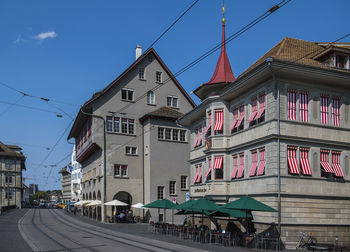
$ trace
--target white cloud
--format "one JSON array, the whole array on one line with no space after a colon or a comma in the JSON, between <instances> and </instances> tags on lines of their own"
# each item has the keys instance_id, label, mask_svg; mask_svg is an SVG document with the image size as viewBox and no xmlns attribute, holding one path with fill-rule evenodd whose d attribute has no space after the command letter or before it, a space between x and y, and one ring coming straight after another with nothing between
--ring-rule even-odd
<instances>
[{"instance_id":1,"label":"white cloud","mask_svg":"<svg viewBox=\"0 0 350 252\"><path fill-rule=\"evenodd\" d=\"M55 31L47 31L49 32L44 32L39 34L33 37L36 39L38 39L42 41L48 38L55 38L57 35Z\"/></svg>"},{"instance_id":2,"label":"white cloud","mask_svg":"<svg viewBox=\"0 0 350 252\"><path fill-rule=\"evenodd\" d=\"M17 38L14 42L15 43L19 43L24 42L24 40L21 35L20 33Z\"/></svg>"}]
</instances>

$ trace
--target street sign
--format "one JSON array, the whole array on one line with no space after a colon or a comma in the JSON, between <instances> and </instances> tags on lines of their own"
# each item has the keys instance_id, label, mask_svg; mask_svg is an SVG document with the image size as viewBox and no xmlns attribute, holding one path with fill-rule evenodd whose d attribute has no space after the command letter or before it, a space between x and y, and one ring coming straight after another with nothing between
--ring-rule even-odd
<instances>
[{"instance_id":1,"label":"street sign","mask_svg":"<svg viewBox=\"0 0 350 252\"><path fill-rule=\"evenodd\" d=\"M186 195L186 200L187 202L190 198L189 192L187 192Z\"/></svg>"}]
</instances>

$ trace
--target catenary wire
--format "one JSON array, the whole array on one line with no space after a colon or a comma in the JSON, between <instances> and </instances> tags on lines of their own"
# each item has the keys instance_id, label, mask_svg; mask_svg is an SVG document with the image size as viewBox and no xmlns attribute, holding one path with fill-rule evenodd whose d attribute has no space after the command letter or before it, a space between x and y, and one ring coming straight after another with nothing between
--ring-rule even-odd
<instances>
[{"instance_id":1,"label":"catenary wire","mask_svg":"<svg viewBox=\"0 0 350 252\"><path fill-rule=\"evenodd\" d=\"M173 22L159 37L148 47L146 51L153 47L171 28L188 12L199 0L196 0L196 1L192 3L192 5L188 8Z\"/></svg>"}]
</instances>

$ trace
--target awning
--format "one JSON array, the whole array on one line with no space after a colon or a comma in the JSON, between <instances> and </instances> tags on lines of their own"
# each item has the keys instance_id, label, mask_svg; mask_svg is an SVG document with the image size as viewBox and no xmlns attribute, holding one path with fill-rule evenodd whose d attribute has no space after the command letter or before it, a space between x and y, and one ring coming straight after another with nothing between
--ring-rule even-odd
<instances>
[{"instance_id":1,"label":"awning","mask_svg":"<svg viewBox=\"0 0 350 252\"><path fill-rule=\"evenodd\" d=\"M198 175L198 168L196 165L195 169L196 167L196 172L195 176L193 180L193 184L196 183Z\"/></svg>"},{"instance_id":2,"label":"awning","mask_svg":"<svg viewBox=\"0 0 350 252\"><path fill-rule=\"evenodd\" d=\"M214 162L213 169L221 169L222 167L223 160L223 156L217 156L219 157L215 157Z\"/></svg>"},{"instance_id":3,"label":"awning","mask_svg":"<svg viewBox=\"0 0 350 252\"><path fill-rule=\"evenodd\" d=\"M198 130L196 130L196 138L195 138L193 147L195 148L197 145L198 139L199 137Z\"/></svg>"},{"instance_id":4,"label":"awning","mask_svg":"<svg viewBox=\"0 0 350 252\"><path fill-rule=\"evenodd\" d=\"M236 109L238 108L234 109L233 113L234 117L234 119L231 125L229 130L231 131L231 130L235 128L235 126L238 121L238 109Z\"/></svg>"},{"instance_id":5,"label":"awning","mask_svg":"<svg viewBox=\"0 0 350 252\"><path fill-rule=\"evenodd\" d=\"M201 144L202 136L202 132L200 129L199 134L199 135L196 146L202 145Z\"/></svg>"},{"instance_id":6,"label":"awning","mask_svg":"<svg viewBox=\"0 0 350 252\"><path fill-rule=\"evenodd\" d=\"M252 176L255 176L255 174L257 167L257 163L258 159L257 156L257 151L255 150L256 151L252 151L252 163L251 168L249 174L250 178Z\"/></svg>"},{"instance_id":7,"label":"awning","mask_svg":"<svg viewBox=\"0 0 350 252\"><path fill-rule=\"evenodd\" d=\"M202 170L202 166L199 167L200 170L196 180L197 183L201 182L203 171Z\"/></svg>"},{"instance_id":8,"label":"awning","mask_svg":"<svg viewBox=\"0 0 350 252\"><path fill-rule=\"evenodd\" d=\"M236 175L238 168L238 157L239 156L235 155L233 157L233 162L234 166L230 177L232 179L236 177Z\"/></svg>"},{"instance_id":9,"label":"awning","mask_svg":"<svg viewBox=\"0 0 350 252\"><path fill-rule=\"evenodd\" d=\"M301 147L300 152L300 162L303 175L312 175L312 173L310 165L308 158L308 149L302 149Z\"/></svg>"},{"instance_id":10,"label":"awning","mask_svg":"<svg viewBox=\"0 0 350 252\"><path fill-rule=\"evenodd\" d=\"M222 110L216 110L215 113L215 122L213 130L222 130L224 117L224 111Z\"/></svg>"},{"instance_id":11,"label":"awning","mask_svg":"<svg viewBox=\"0 0 350 252\"><path fill-rule=\"evenodd\" d=\"M88 204L87 205L88 207L92 207L97 206L102 204L103 203L99 200L94 200Z\"/></svg>"},{"instance_id":12,"label":"awning","mask_svg":"<svg viewBox=\"0 0 350 252\"><path fill-rule=\"evenodd\" d=\"M113 206L127 206L128 204L124 202L117 200L114 200L104 203L104 205Z\"/></svg>"},{"instance_id":13,"label":"awning","mask_svg":"<svg viewBox=\"0 0 350 252\"><path fill-rule=\"evenodd\" d=\"M207 134L207 133L211 127L211 114L212 113L208 112L209 121L207 126L204 131L204 135Z\"/></svg>"},{"instance_id":14,"label":"awning","mask_svg":"<svg viewBox=\"0 0 350 252\"><path fill-rule=\"evenodd\" d=\"M207 172L205 174L205 178L207 178L208 177L210 173L212 168L211 165L211 159L208 159L208 163L209 163Z\"/></svg>"},{"instance_id":15,"label":"awning","mask_svg":"<svg viewBox=\"0 0 350 252\"><path fill-rule=\"evenodd\" d=\"M323 150L322 149L320 153L321 157L320 159L321 161L320 163L322 167L326 173L334 173L334 171L330 164L328 162L329 151Z\"/></svg>"},{"instance_id":16,"label":"awning","mask_svg":"<svg viewBox=\"0 0 350 252\"><path fill-rule=\"evenodd\" d=\"M257 113L257 98L253 98L255 99L252 99L252 113L249 118L248 121L249 122L253 121Z\"/></svg>"},{"instance_id":17,"label":"awning","mask_svg":"<svg viewBox=\"0 0 350 252\"><path fill-rule=\"evenodd\" d=\"M258 119L261 117L265 110L265 95L266 94L262 95L259 97L260 107L259 111L255 119L257 120Z\"/></svg>"},{"instance_id":18,"label":"awning","mask_svg":"<svg viewBox=\"0 0 350 252\"><path fill-rule=\"evenodd\" d=\"M241 154L240 157L240 166L237 176L237 178L239 178L243 177L244 171L244 154Z\"/></svg>"},{"instance_id":19,"label":"awning","mask_svg":"<svg viewBox=\"0 0 350 252\"><path fill-rule=\"evenodd\" d=\"M332 166L335 173L335 176L340 177L344 177L344 174L340 166L340 152L332 152Z\"/></svg>"},{"instance_id":20,"label":"awning","mask_svg":"<svg viewBox=\"0 0 350 252\"><path fill-rule=\"evenodd\" d=\"M235 128L241 127L240 126L241 124L244 119L244 114L245 116L244 110L244 106L243 109L240 109L240 116L238 121L236 125L235 124Z\"/></svg>"},{"instance_id":21,"label":"awning","mask_svg":"<svg viewBox=\"0 0 350 252\"><path fill-rule=\"evenodd\" d=\"M296 152L297 148L289 147L288 148L288 162L289 170L291 174L300 174L300 172L298 164L296 157Z\"/></svg>"},{"instance_id":22,"label":"awning","mask_svg":"<svg viewBox=\"0 0 350 252\"><path fill-rule=\"evenodd\" d=\"M262 175L264 174L265 162L266 164L265 157L265 149L261 149L259 150L260 154L260 161L257 173L258 177L260 175Z\"/></svg>"}]
</instances>

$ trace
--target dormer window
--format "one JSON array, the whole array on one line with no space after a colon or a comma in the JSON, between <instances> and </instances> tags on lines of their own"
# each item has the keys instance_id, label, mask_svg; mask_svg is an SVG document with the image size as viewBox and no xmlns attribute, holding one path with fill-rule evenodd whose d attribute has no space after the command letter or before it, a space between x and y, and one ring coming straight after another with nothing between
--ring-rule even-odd
<instances>
[{"instance_id":1,"label":"dormer window","mask_svg":"<svg viewBox=\"0 0 350 252\"><path fill-rule=\"evenodd\" d=\"M350 58L344 55L336 55L335 60L335 66L339 68L345 68L349 69L349 67L347 63L347 62L349 59Z\"/></svg>"}]
</instances>

